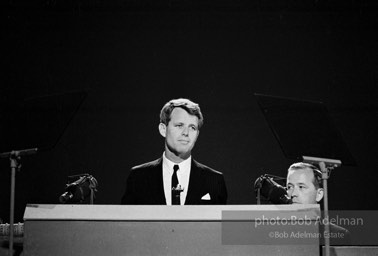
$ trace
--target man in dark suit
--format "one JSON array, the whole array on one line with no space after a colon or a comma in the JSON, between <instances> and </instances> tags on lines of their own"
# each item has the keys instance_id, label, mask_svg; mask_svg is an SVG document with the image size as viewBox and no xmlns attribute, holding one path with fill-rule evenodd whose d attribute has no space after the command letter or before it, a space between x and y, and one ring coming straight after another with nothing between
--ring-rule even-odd
<instances>
[{"instance_id":1,"label":"man in dark suit","mask_svg":"<svg viewBox=\"0 0 378 256\"><path fill-rule=\"evenodd\" d=\"M322 172L313 165L307 163L299 162L291 165L288 170L287 181L287 191L288 195L292 200L294 204L314 204L318 203L323 199L324 193L322 182ZM350 232L346 229L328 221L329 227L330 228L329 233L325 233L323 223L326 223L325 220L321 219L319 227L321 245L324 245L324 239L326 236L330 237L330 245L349 245L351 242Z\"/></svg>"},{"instance_id":2,"label":"man in dark suit","mask_svg":"<svg viewBox=\"0 0 378 256\"><path fill-rule=\"evenodd\" d=\"M191 152L199 135L199 131L203 123L203 117L199 105L187 99L173 99L166 103L161 111L160 116L159 132L165 139L165 149L162 157L154 161L137 166L132 168L127 180L125 193L122 199L122 204L147 205L175 205L222 204L226 204L227 198L227 191L224 179L223 174L195 161L191 156Z\"/></svg>"}]
</instances>

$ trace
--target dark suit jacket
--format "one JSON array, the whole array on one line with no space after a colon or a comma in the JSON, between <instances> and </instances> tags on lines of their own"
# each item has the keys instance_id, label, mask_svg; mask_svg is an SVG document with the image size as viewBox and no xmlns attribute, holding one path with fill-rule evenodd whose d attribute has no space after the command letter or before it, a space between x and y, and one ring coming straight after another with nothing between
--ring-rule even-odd
<instances>
[{"instance_id":1,"label":"dark suit jacket","mask_svg":"<svg viewBox=\"0 0 378 256\"><path fill-rule=\"evenodd\" d=\"M126 183L126 190L121 202L122 204L139 205L166 205L163 182L162 157L154 161L137 166L132 168ZM190 176L189 179L189 186L186 198L185 205L216 204L226 204L227 198L227 191L224 179L223 174L212 169L192 159ZM210 194L211 200L201 200L202 197L208 193Z\"/></svg>"}]
</instances>

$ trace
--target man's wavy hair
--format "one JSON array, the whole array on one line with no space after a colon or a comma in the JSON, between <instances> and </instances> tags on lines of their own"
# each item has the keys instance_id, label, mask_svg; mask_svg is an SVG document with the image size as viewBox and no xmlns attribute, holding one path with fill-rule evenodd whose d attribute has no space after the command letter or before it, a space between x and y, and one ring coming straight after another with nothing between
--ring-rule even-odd
<instances>
[{"instance_id":1,"label":"man's wavy hair","mask_svg":"<svg viewBox=\"0 0 378 256\"><path fill-rule=\"evenodd\" d=\"M312 181L316 189L321 188L323 188L322 178L322 174L320 170L315 166L311 164L300 162L299 162L291 165L288 170L289 171L293 170L308 169L312 170L314 175L313 181Z\"/></svg>"},{"instance_id":2,"label":"man's wavy hair","mask_svg":"<svg viewBox=\"0 0 378 256\"><path fill-rule=\"evenodd\" d=\"M194 115L198 117L198 129L200 129L204 123L204 119L199 106L198 104L193 102L188 99L181 98L177 99L173 99L166 103L161 110L160 115L160 123L167 125L171 119L171 114L174 108L180 107L181 108L188 112L190 115Z\"/></svg>"}]
</instances>

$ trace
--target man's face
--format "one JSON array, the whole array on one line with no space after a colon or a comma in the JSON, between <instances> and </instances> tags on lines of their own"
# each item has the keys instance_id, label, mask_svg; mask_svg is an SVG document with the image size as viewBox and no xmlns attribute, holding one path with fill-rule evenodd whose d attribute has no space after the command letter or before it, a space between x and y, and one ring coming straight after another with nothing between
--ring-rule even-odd
<instances>
[{"instance_id":1,"label":"man's face","mask_svg":"<svg viewBox=\"0 0 378 256\"><path fill-rule=\"evenodd\" d=\"M165 139L167 154L172 153L176 156L185 159L190 156L192 148L194 147L196 141L199 134L198 125L198 117L194 115L190 115L187 111L179 107L174 108L171 114L171 119L167 126L161 123L159 126L160 133Z\"/></svg>"},{"instance_id":2,"label":"man's face","mask_svg":"<svg viewBox=\"0 0 378 256\"><path fill-rule=\"evenodd\" d=\"M287 191L288 195L292 200L294 204L315 204L321 200L323 196L323 189L319 188L317 190L313 183L314 175L312 170L308 168L304 169L290 170L289 169L287 179Z\"/></svg>"}]
</instances>

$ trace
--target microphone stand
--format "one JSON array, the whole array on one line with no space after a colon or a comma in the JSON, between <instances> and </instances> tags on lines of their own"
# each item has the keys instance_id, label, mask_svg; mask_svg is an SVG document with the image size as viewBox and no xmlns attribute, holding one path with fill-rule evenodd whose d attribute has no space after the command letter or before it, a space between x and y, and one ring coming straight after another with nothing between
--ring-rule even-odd
<instances>
[{"instance_id":1,"label":"microphone stand","mask_svg":"<svg viewBox=\"0 0 378 256\"><path fill-rule=\"evenodd\" d=\"M9 158L10 160L11 176L11 185L10 206L10 220L9 241L9 256L13 255L14 233L14 212L15 190L15 180L16 170L20 171L21 165L21 156L22 156L34 154L39 150L37 148L34 148L30 149L19 150L8 152L2 153L0 154L0 158Z\"/></svg>"},{"instance_id":2,"label":"microphone stand","mask_svg":"<svg viewBox=\"0 0 378 256\"><path fill-rule=\"evenodd\" d=\"M264 177L264 175L262 175L256 179L254 183L254 188L257 194L256 198L257 200L257 205L260 205L261 203L261 198L260 200L261 195L260 190L262 186L262 181Z\"/></svg>"},{"instance_id":3,"label":"microphone stand","mask_svg":"<svg viewBox=\"0 0 378 256\"><path fill-rule=\"evenodd\" d=\"M91 175L90 175L85 178L89 181L90 197L90 204L93 205L94 203L95 191L97 191L96 189L98 184L96 179Z\"/></svg>"},{"instance_id":4,"label":"microphone stand","mask_svg":"<svg viewBox=\"0 0 378 256\"><path fill-rule=\"evenodd\" d=\"M326 219L326 221L324 227L324 233L328 235L326 236L325 237L323 233L325 244L325 254L326 256L330 256L330 236L327 234L330 234L329 220L328 205L328 192L327 181L330 176L331 170L341 165L341 161L332 159L320 158L315 157L303 156L303 161L307 163L313 164L317 164L319 167L322 173L322 177L324 194L323 200L324 208L324 217L322 218Z\"/></svg>"}]
</instances>

